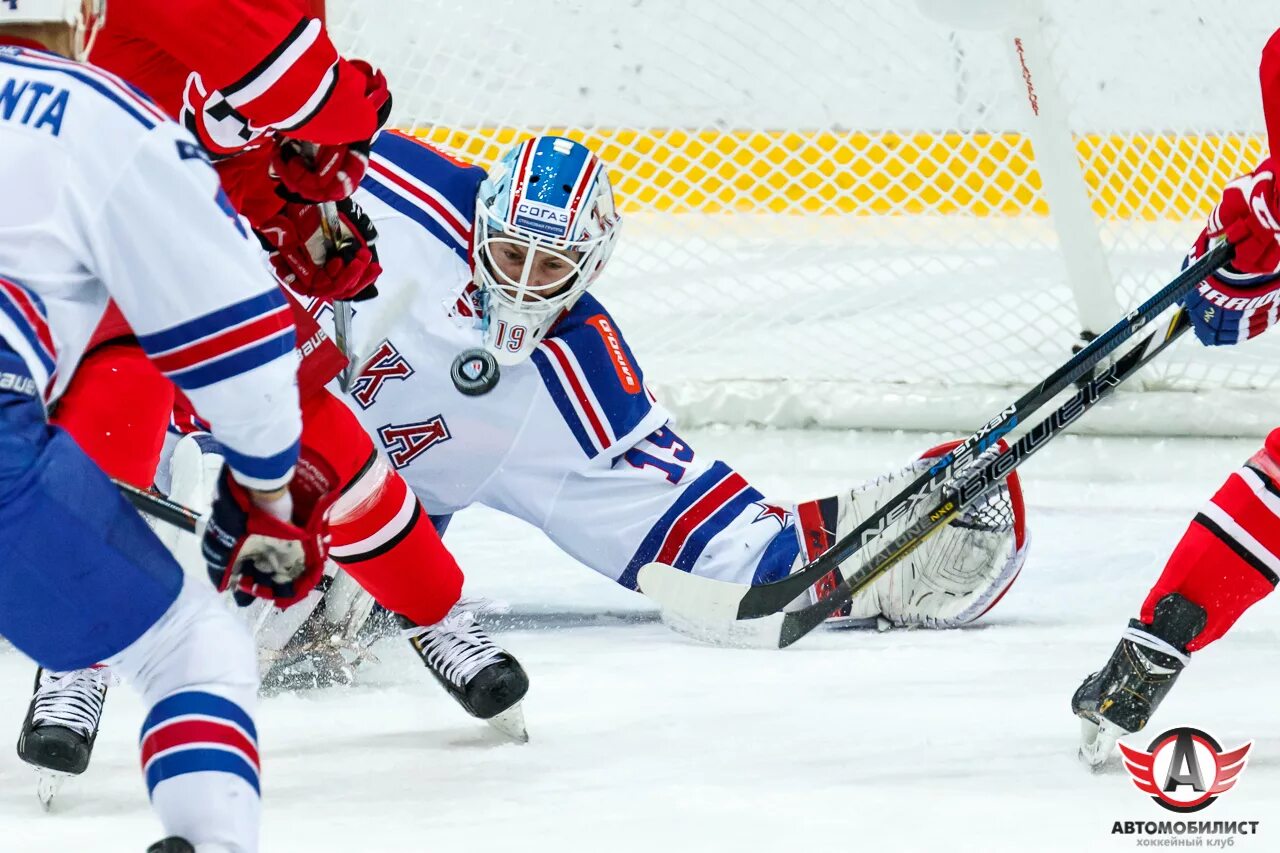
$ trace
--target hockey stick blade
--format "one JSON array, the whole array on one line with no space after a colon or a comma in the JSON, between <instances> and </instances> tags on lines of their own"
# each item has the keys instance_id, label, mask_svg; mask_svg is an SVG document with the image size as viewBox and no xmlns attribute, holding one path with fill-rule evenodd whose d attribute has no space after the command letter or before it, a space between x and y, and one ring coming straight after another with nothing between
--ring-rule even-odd
<instances>
[{"instance_id":1,"label":"hockey stick blade","mask_svg":"<svg viewBox=\"0 0 1280 853\"><path fill-rule=\"evenodd\" d=\"M1167 285L1076 354L1048 377L994 417L947 454L941 457L926 471L857 527L801 570L775 582L750 587L740 601L737 619L759 618L777 612L826 575L836 570L855 553L882 533L891 524L918 509L941 485L1020 423L1082 377L1150 321L1180 300L1208 275L1230 260L1234 249L1224 242L1189 266Z\"/></svg>"},{"instance_id":2,"label":"hockey stick blade","mask_svg":"<svg viewBox=\"0 0 1280 853\"><path fill-rule=\"evenodd\" d=\"M749 586L693 575L662 563L650 563L640 568L637 579L640 590L660 607L662 621L675 632L709 644L738 648L777 648L784 617L780 612L762 618L739 620L737 616L739 602Z\"/></svg>"},{"instance_id":3,"label":"hockey stick blade","mask_svg":"<svg viewBox=\"0 0 1280 853\"><path fill-rule=\"evenodd\" d=\"M664 564L652 563L642 568L638 576L639 589L661 606L664 622L678 632L712 644L751 648L784 648L802 638L843 604L918 546L929 535L940 529L1002 478L1180 336L1190 326L1184 312L1179 310L1166 327L1161 343L1152 351L1150 345L1160 332L1149 335L1006 450L967 474L925 513L821 601L794 611L773 613L761 618L737 618L738 603L757 587L694 576ZM779 606L779 610L808 588L806 584ZM762 623L759 629L748 627L754 622Z\"/></svg>"}]
</instances>

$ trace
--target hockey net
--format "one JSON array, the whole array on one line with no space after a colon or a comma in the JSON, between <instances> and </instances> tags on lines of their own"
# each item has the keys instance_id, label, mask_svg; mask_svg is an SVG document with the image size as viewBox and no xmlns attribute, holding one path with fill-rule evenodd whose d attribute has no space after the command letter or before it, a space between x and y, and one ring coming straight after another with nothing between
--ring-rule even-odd
<instances>
[{"instance_id":1,"label":"hockey net","mask_svg":"<svg viewBox=\"0 0 1280 853\"><path fill-rule=\"evenodd\" d=\"M1082 329L1099 332L1172 277L1223 183L1266 156L1256 64L1276 22L1262 3L1235 2L1212 6L1187 0L974 0L970 3L789 0L328 0L328 23L343 53L370 59L388 74L395 100L392 124L486 167L525 134L554 131L585 141L607 162L625 222L618 250L595 292L613 312L657 393L687 421L968 430L1064 361ZM1243 346L1212 352L1187 339L1083 428L1117 432L1260 434L1280 419L1280 332Z\"/></svg>"}]
</instances>

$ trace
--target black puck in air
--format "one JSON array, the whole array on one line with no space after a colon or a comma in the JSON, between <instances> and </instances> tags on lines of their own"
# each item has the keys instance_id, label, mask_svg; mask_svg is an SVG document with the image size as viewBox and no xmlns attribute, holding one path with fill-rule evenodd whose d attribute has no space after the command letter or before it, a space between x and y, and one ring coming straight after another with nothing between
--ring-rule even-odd
<instances>
[{"instance_id":1,"label":"black puck in air","mask_svg":"<svg viewBox=\"0 0 1280 853\"><path fill-rule=\"evenodd\" d=\"M487 349L476 348L463 351L454 359L450 371L451 378L457 390L466 395L475 396L486 394L496 386L500 377L500 370L495 358Z\"/></svg>"}]
</instances>

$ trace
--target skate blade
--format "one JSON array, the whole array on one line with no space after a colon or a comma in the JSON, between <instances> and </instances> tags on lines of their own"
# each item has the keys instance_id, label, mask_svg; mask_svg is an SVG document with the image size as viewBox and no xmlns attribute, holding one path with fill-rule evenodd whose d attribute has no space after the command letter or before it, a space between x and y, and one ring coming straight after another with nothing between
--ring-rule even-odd
<instances>
[{"instance_id":1,"label":"skate blade","mask_svg":"<svg viewBox=\"0 0 1280 853\"><path fill-rule=\"evenodd\" d=\"M54 771L44 770L37 770L37 796L44 811L50 811L55 797L69 774L65 774Z\"/></svg>"},{"instance_id":2,"label":"skate blade","mask_svg":"<svg viewBox=\"0 0 1280 853\"><path fill-rule=\"evenodd\" d=\"M1101 724L1095 723L1081 716L1080 721L1080 744L1077 757L1093 772L1099 772L1110 756L1117 742L1126 732L1113 724L1104 720Z\"/></svg>"},{"instance_id":3,"label":"skate blade","mask_svg":"<svg viewBox=\"0 0 1280 853\"><path fill-rule=\"evenodd\" d=\"M511 707L484 721L515 743L528 743L529 738L521 705L523 703L517 703Z\"/></svg>"}]
</instances>

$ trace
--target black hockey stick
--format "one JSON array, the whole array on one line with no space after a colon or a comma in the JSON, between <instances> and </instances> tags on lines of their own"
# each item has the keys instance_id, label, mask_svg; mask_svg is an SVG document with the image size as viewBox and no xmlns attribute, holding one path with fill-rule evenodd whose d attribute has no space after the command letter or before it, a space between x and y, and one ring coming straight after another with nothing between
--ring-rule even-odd
<instances>
[{"instance_id":1,"label":"black hockey stick","mask_svg":"<svg viewBox=\"0 0 1280 853\"><path fill-rule=\"evenodd\" d=\"M160 496L114 479L114 483L124 496L140 511L190 533L196 533L201 519L199 515L189 508Z\"/></svg>"},{"instance_id":2,"label":"black hockey stick","mask_svg":"<svg viewBox=\"0 0 1280 853\"><path fill-rule=\"evenodd\" d=\"M1101 373L1084 384L1075 395L1019 439L1013 446L995 455L989 453L943 489L942 495L907 527L822 600L795 611L774 613L758 619L733 619L726 606L743 586L696 576L656 563L641 568L639 587L662 605L664 618L674 628L704 640L719 644L782 648L799 640L855 595L993 487L1010 472L1178 338L1190 325L1185 313L1180 308L1162 332L1153 332ZM1162 338L1152 350L1152 344L1158 336Z\"/></svg>"},{"instance_id":3,"label":"black hockey stick","mask_svg":"<svg viewBox=\"0 0 1280 853\"><path fill-rule=\"evenodd\" d=\"M828 618L834 611L920 545L928 536L937 531L997 485L1006 476L1179 338L1191 326L1186 310L1179 308L1163 331L1156 330L1126 352L1112 365L1088 382L1071 398L1021 437L1009 448L961 473L958 479L943 488L941 497L935 506L881 549L865 564L842 581L830 596L804 608L784 614L778 647L785 647L800 639Z\"/></svg>"},{"instance_id":4,"label":"black hockey stick","mask_svg":"<svg viewBox=\"0 0 1280 853\"><path fill-rule=\"evenodd\" d=\"M777 612L826 575L834 571L867 543L881 534L890 525L914 510L957 470L963 467L1017 426L1019 422L1049 402L1096 366L1143 326L1182 298L1208 275L1230 260L1234 248L1223 243L1189 266L1167 285L1094 340L1045 379L1000 412L950 452L940 458L926 471L857 527L801 570L772 583L753 586L742 596L737 613L737 619L760 618Z\"/></svg>"}]
</instances>

